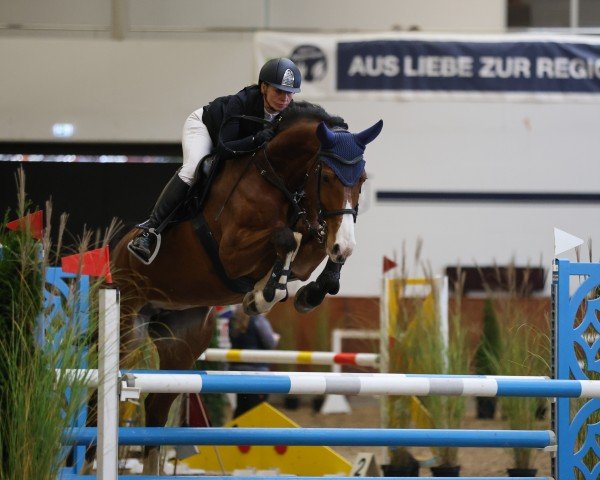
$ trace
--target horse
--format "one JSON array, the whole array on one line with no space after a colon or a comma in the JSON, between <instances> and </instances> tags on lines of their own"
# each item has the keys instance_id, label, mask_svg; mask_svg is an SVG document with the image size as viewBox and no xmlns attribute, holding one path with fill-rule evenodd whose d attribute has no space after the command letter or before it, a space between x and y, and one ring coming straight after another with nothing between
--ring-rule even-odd
<instances>
[{"instance_id":1,"label":"horse","mask_svg":"<svg viewBox=\"0 0 600 480\"><path fill-rule=\"evenodd\" d=\"M273 139L257 151L223 162L213 180L201 212L172 226L164 232L159 253L149 265L142 263L125 246L140 231L135 228L124 235L112 252L113 279L121 294L121 359L125 358L138 348L147 334L154 341L161 370L189 370L209 344L214 328L209 311L212 306L243 303L248 314L266 313L274 304L287 298L287 282L292 279L305 281L327 256L326 266L316 280L302 287L295 296L294 305L298 311L307 312L319 305L327 294L338 293L341 267L355 248L354 223L356 219L360 189L366 178L363 155L366 145L377 137L383 126L382 120L360 133L351 134L342 118L329 115L322 107L299 101L282 115ZM164 426L172 403L177 394L149 394L145 400L145 426ZM144 452L144 474L158 474L159 447L145 447ZM159 312L159 322L148 319Z\"/></svg>"}]
</instances>

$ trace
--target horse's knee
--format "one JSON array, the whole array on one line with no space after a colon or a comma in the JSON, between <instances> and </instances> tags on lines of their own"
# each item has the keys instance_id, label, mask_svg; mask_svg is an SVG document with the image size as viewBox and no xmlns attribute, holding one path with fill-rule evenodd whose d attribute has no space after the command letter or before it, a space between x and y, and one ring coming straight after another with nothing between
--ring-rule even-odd
<instances>
[{"instance_id":1,"label":"horse's knee","mask_svg":"<svg viewBox=\"0 0 600 480\"><path fill-rule=\"evenodd\" d=\"M340 286L341 269L342 265L334 263L329 259L323 272L322 272L317 279L317 283L321 289L330 294L335 295L339 292Z\"/></svg>"},{"instance_id":2,"label":"horse's knee","mask_svg":"<svg viewBox=\"0 0 600 480\"><path fill-rule=\"evenodd\" d=\"M285 257L289 253L295 250L297 246L296 239L292 230L288 227L284 227L274 232L272 242L279 257Z\"/></svg>"},{"instance_id":3,"label":"horse's knee","mask_svg":"<svg viewBox=\"0 0 600 480\"><path fill-rule=\"evenodd\" d=\"M318 278L317 283L319 287L322 291L331 295L336 295L339 291L340 288L339 275L336 275L332 272L325 272Z\"/></svg>"}]
</instances>

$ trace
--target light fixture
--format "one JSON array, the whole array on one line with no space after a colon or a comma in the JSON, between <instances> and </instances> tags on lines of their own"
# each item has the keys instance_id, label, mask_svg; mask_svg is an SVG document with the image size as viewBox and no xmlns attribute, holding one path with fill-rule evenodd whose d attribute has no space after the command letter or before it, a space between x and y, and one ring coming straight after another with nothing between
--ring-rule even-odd
<instances>
[{"instance_id":1,"label":"light fixture","mask_svg":"<svg viewBox=\"0 0 600 480\"><path fill-rule=\"evenodd\" d=\"M52 127L52 133L55 138L68 138L73 136L74 132L74 125L70 123L55 123Z\"/></svg>"}]
</instances>

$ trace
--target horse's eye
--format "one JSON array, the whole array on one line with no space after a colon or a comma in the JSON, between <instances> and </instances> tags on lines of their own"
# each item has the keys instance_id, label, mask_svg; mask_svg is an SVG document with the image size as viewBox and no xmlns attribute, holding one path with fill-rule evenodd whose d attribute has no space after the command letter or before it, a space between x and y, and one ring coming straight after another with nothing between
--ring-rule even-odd
<instances>
[{"instance_id":1,"label":"horse's eye","mask_svg":"<svg viewBox=\"0 0 600 480\"><path fill-rule=\"evenodd\" d=\"M330 178L328 175L323 175L322 177L323 183L329 183L331 179Z\"/></svg>"}]
</instances>

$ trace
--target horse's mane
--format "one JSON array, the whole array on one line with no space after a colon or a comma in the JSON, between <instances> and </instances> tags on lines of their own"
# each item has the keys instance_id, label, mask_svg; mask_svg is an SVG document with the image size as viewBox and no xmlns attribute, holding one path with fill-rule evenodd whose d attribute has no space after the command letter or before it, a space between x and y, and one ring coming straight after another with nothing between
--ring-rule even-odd
<instances>
[{"instance_id":1,"label":"horse's mane","mask_svg":"<svg viewBox=\"0 0 600 480\"><path fill-rule=\"evenodd\" d=\"M281 115L281 121L279 125L279 130L284 129L300 121L309 120L324 121L326 125L330 128L338 127L347 130L348 126L342 117L329 114L319 105L304 101L293 102L293 105L287 108Z\"/></svg>"}]
</instances>

